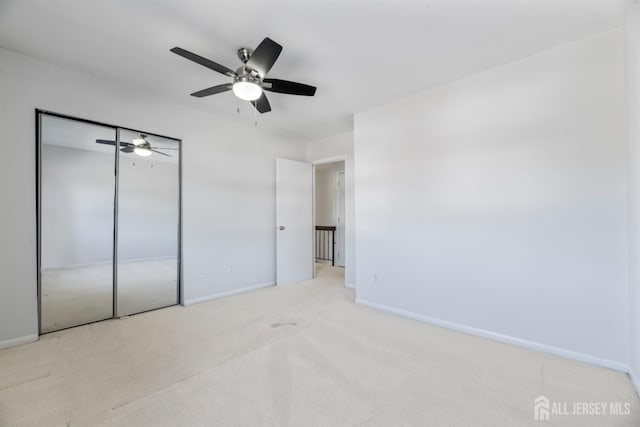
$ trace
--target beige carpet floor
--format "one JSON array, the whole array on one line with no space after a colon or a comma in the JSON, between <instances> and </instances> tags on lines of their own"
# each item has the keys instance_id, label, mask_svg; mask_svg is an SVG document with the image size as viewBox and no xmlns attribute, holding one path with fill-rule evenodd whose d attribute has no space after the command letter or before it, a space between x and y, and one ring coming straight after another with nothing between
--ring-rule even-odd
<instances>
[{"instance_id":1,"label":"beige carpet floor","mask_svg":"<svg viewBox=\"0 0 640 427\"><path fill-rule=\"evenodd\" d=\"M0 351L0 426L363 426L640 426L640 404L630 382L625 374L405 319L353 304L354 293L343 286L342 269L320 266L319 278L286 286L272 287L189 307L177 306L120 319L102 322L45 335L39 342ZM541 394L556 402L623 402L629 405L629 415L552 415L549 421L534 421L533 401Z\"/></svg>"}]
</instances>

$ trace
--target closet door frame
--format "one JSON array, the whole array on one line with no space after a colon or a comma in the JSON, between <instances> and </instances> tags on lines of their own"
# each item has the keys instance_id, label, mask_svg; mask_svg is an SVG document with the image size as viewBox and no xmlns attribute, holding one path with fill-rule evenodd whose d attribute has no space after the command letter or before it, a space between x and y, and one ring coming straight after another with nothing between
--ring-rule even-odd
<instances>
[{"instance_id":1,"label":"closet door frame","mask_svg":"<svg viewBox=\"0 0 640 427\"><path fill-rule=\"evenodd\" d=\"M54 112L36 107L35 111L36 179L36 213L37 263L36 267L37 279L37 300L38 334L42 336L42 296L41 277L42 255L41 251L42 223L41 213L42 199L42 130L41 117L45 115L114 129L116 136L114 167L114 198L113 245L113 314L112 319L119 318L118 312L117 289L117 274L118 260L117 256L118 246L118 196L119 174L120 131L124 130L172 140L177 142L179 155L178 164L178 232L177 263L177 304L184 305L182 253L182 139L126 127ZM56 330L58 331L83 325L78 325ZM98 320L87 324L99 322L104 320Z\"/></svg>"}]
</instances>

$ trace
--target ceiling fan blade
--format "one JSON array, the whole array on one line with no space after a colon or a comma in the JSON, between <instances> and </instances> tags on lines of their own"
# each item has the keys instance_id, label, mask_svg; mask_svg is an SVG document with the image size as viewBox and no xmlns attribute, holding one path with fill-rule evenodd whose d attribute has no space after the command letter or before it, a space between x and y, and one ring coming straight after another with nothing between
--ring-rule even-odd
<instances>
[{"instance_id":1,"label":"ceiling fan blade","mask_svg":"<svg viewBox=\"0 0 640 427\"><path fill-rule=\"evenodd\" d=\"M236 77L237 75L234 71L228 68L213 61L181 48L179 47L173 47L170 51L189 60L197 63L208 68L231 77Z\"/></svg>"},{"instance_id":2,"label":"ceiling fan blade","mask_svg":"<svg viewBox=\"0 0 640 427\"><path fill-rule=\"evenodd\" d=\"M130 153L134 152L134 149L136 149L132 146L124 146L126 147L122 147L120 151L124 153Z\"/></svg>"},{"instance_id":3,"label":"ceiling fan blade","mask_svg":"<svg viewBox=\"0 0 640 427\"><path fill-rule=\"evenodd\" d=\"M110 145L114 145L116 144L115 141L110 140L96 139L96 143L101 144Z\"/></svg>"},{"instance_id":4,"label":"ceiling fan blade","mask_svg":"<svg viewBox=\"0 0 640 427\"><path fill-rule=\"evenodd\" d=\"M258 72L263 77L267 74L274 64L282 51L282 46L267 37L261 42L251 55L249 59L246 63L248 67Z\"/></svg>"},{"instance_id":5,"label":"ceiling fan blade","mask_svg":"<svg viewBox=\"0 0 640 427\"><path fill-rule=\"evenodd\" d=\"M263 92L260 98L259 98L255 101L250 101L251 103L261 114L264 113L271 111L270 103L269 102L265 94Z\"/></svg>"},{"instance_id":6,"label":"ceiling fan blade","mask_svg":"<svg viewBox=\"0 0 640 427\"><path fill-rule=\"evenodd\" d=\"M116 144L116 142L112 140L96 139L96 143L102 144L115 146ZM120 147L134 147L134 144L129 143L120 141Z\"/></svg>"},{"instance_id":7,"label":"ceiling fan blade","mask_svg":"<svg viewBox=\"0 0 640 427\"><path fill-rule=\"evenodd\" d=\"M152 146L151 149L160 150L179 150L179 148L167 147L162 147Z\"/></svg>"},{"instance_id":8,"label":"ceiling fan blade","mask_svg":"<svg viewBox=\"0 0 640 427\"><path fill-rule=\"evenodd\" d=\"M163 155L164 156L171 157L173 157L165 153L163 153L159 151L152 149L149 151Z\"/></svg>"},{"instance_id":9,"label":"ceiling fan blade","mask_svg":"<svg viewBox=\"0 0 640 427\"><path fill-rule=\"evenodd\" d=\"M270 79L268 78L263 80L263 89L273 92L296 95L310 96L314 96L316 91L316 87L300 83L285 80L275 79Z\"/></svg>"},{"instance_id":10,"label":"ceiling fan blade","mask_svg":"<svg viewBox=\"0 0 640 427\"><path fill-rule=\"evenodd\" d=\"M230 84L223 84L215 86L195 92L191 94L191 96L198 97L204 97L224 92L228 91L232 89L232 84L228 83Z\"/></svg>"}]
</instances>

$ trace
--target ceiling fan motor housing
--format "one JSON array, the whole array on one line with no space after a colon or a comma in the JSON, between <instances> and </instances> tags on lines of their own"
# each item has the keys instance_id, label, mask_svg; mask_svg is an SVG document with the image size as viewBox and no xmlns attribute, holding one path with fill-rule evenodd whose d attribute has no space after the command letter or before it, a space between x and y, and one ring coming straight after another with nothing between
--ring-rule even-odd
<instances>
[{"instance_id":1,"label":"ceiling fan motor housing","mask_svg":"<svg viewBox=\"0 0 640 427\"><path fill-rule=\"evenodd\" d=\"M234 77L234 83L241 82L247 82L256 84L262 86L262 80L257 72L245 66L236 69L236 77Z\"/></svg>"},{"instance_id":2,"label":"ceiling fan motor housing","mask_svg":"<svg viewBox=\"0 0 640 427\"><path fill-rule=\"evenodd\" d=\"M246 48L242 48L238 49L237 54L240 60L244 63L245 63L250 59L252 52L253 54L253 50Z\"/></svg>"}]
</instances>

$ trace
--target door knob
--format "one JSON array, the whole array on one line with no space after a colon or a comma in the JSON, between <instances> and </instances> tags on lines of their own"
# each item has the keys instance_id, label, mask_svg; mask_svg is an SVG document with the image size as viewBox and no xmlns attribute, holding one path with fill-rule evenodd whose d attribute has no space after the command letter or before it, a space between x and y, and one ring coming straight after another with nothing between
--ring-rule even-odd
<instances>
[{"instance_id":1,"label":"door knob","mask_svg":"<svg viewBox=\"0 0 640 427\"><path fill-rule=\"evenodd\" d=\"M281 225L280 227L279 225L279 229L280 231L285 230L285 227Z\"/></svg>"}]
</instances>

